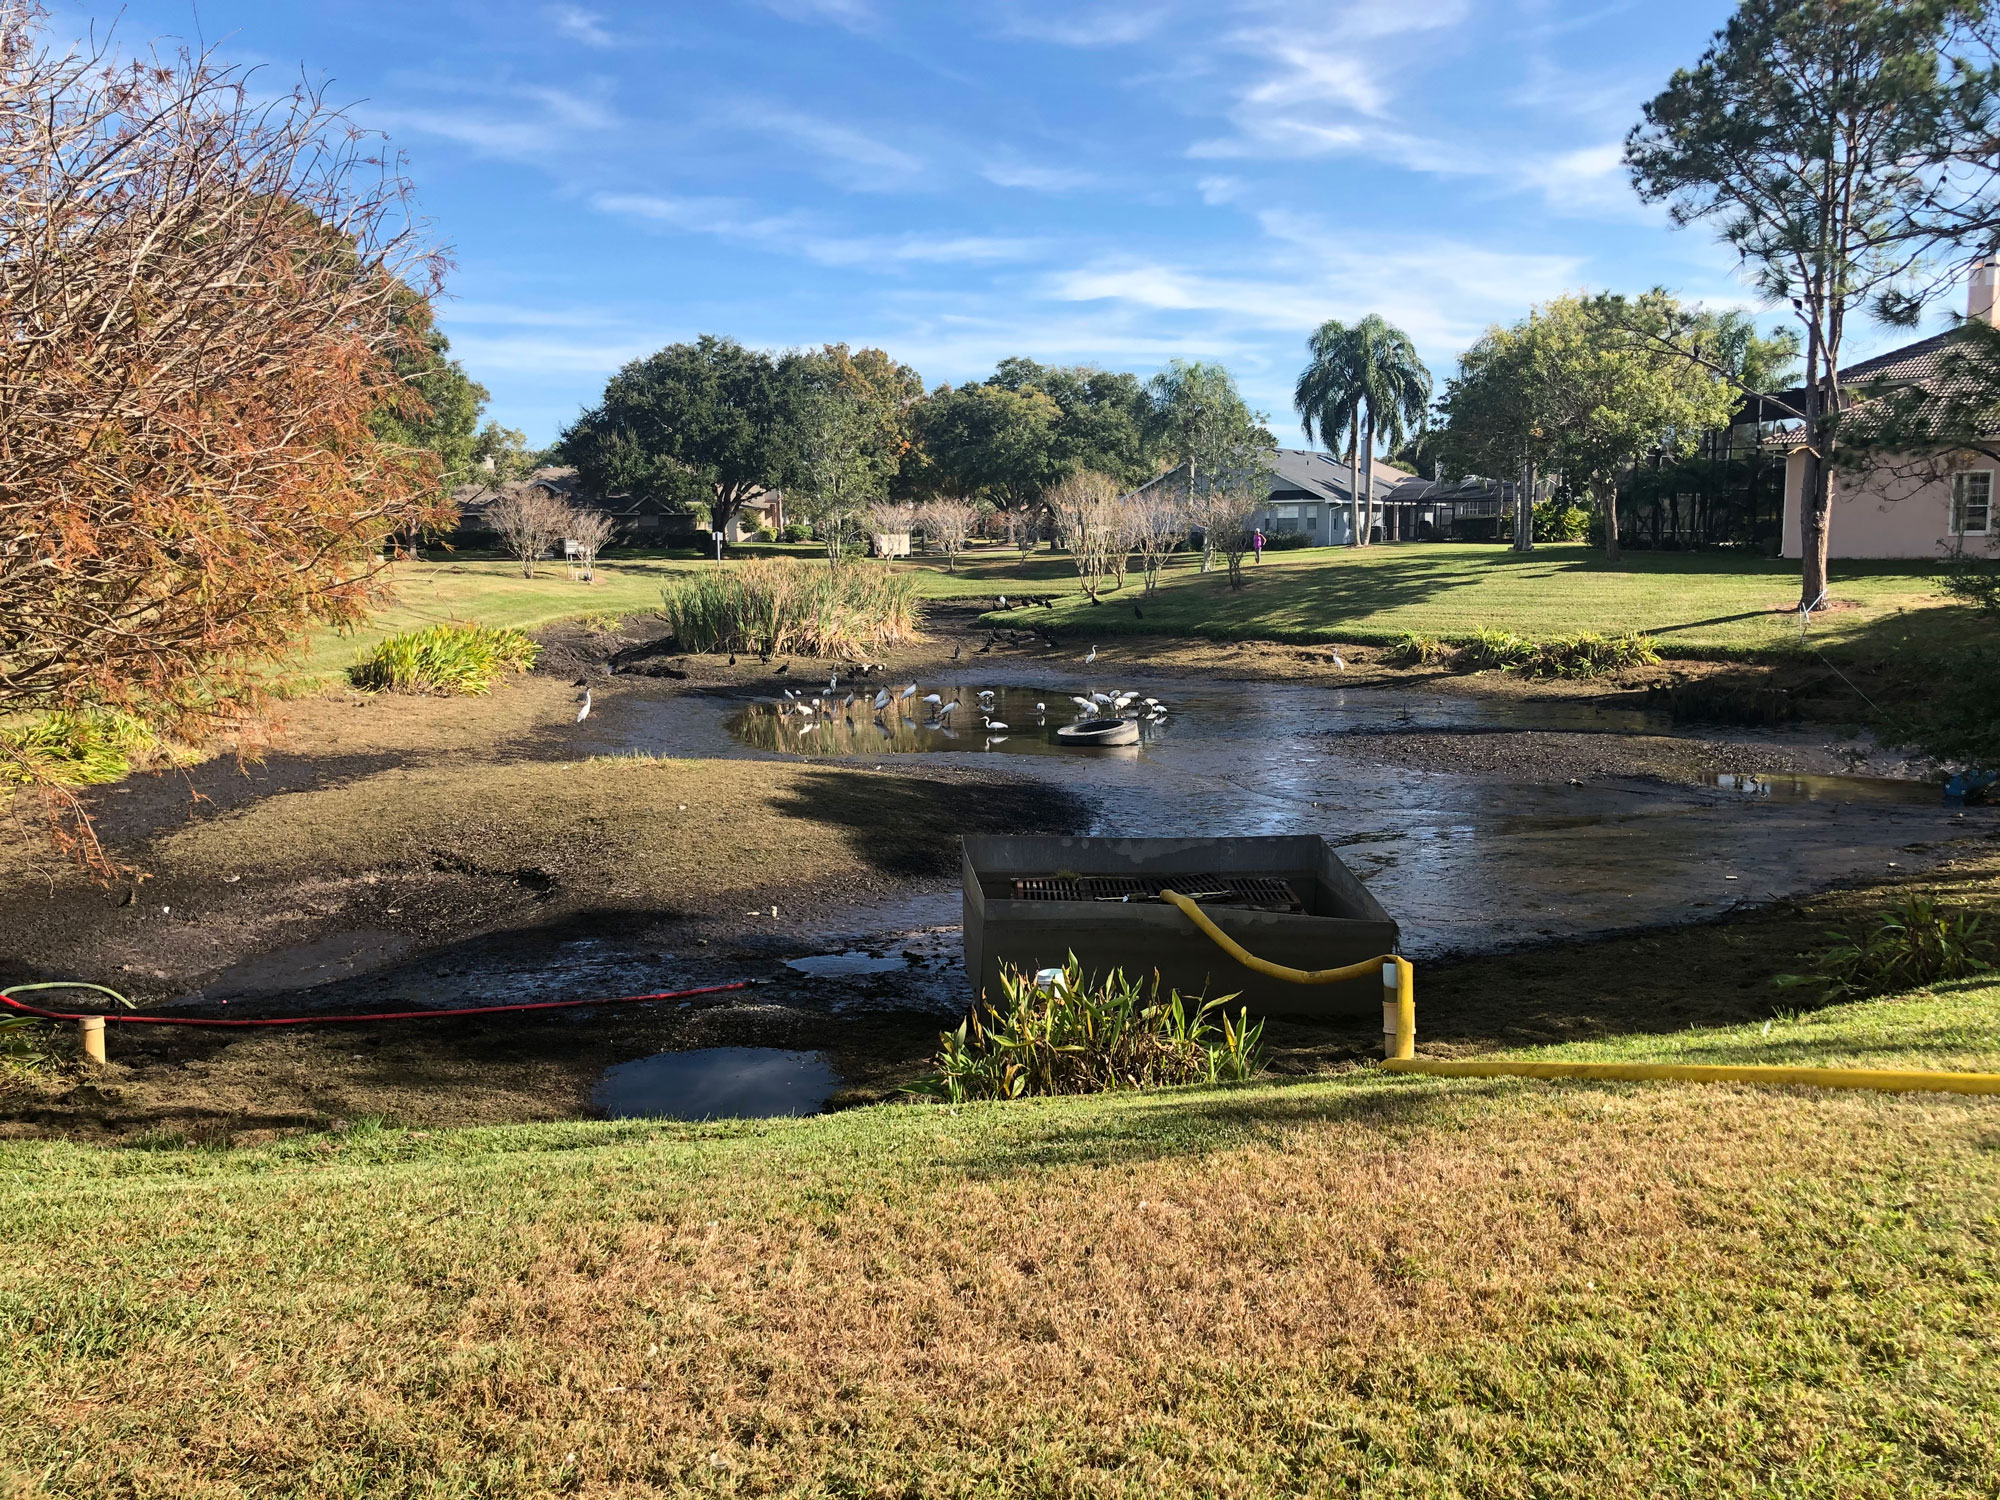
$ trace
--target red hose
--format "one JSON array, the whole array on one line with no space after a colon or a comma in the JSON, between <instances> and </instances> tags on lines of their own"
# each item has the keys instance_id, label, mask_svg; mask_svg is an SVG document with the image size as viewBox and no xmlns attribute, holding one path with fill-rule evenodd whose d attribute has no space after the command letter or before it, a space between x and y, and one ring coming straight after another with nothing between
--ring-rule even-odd
<instances>
[{"instance_id":1,"label":"red hose","mask_svg":"<svg viewBox=\"0 0 2000 1500\"><path fill-rule=\"evenodd\" d=\"M34 1007L14 999L7 989L0 989L0 1003L17 1012L45 1019L68 1021L99 1019L109 1022L160 1024L205 1027L236 1028L427 1019L661 1001L747 989L759 982L753 979L668 992L593 999L363 1014L249 1019L215 1019L127 1013L65 1013Z\"/></svg>"}]
</instances>

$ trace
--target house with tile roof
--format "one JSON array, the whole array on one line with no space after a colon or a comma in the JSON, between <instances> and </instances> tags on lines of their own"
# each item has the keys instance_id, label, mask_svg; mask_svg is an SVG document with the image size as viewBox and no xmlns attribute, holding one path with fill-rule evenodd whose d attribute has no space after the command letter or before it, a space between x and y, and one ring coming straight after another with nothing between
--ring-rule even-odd
<instances>
[{"instance_id":1,"label":"house with tile roof","mask_svg":"<svg viewBox=\"0 0 2000 1500\"><path fill-rule=\"evenodd\" d=\"M1828 533L1830 557L1932 559L1958 552L1992 552L2000 538L2000 515L1996 515L1996 458L1955 446L1917 447L1912 451L1880 454L1861 468L1837 467L1832 477L1833 501ZM1965 335L1958 327L1848 367L1842 379L1853 396L1842 423L1864 439L1877 415L1894 410L1901 430L1923 430L1925 413L1950 410L1963 363L1954 356ZM1773 442L1794 449L1787 458L1782 553L1788 559L1802 556L1801 502L1807 461L1796 430L1777 434ZM1968 294L1968 321L1995 322L1997 265L1975 267ZM1779 398L1794 407L1803 402L1803 391Z\"/></svg>"}]
</instances>

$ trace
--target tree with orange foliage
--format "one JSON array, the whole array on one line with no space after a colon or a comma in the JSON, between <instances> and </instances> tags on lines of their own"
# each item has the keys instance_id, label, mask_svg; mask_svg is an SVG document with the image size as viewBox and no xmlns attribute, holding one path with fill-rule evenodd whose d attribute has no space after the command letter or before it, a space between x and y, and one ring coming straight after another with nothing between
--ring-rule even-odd
<instances>
[{"instance_id":1,"label":"tree with orange foliage","mask_svg":"<svg viewBox=\"0 0 2000 1500\"><path fill-rule=\"evenodd\" d=\"M108 49L59 53L44 46L40 5L0 0L0 717L109 714L182 735L239 721L255 700L259 670L319 624L358 621L377 586L385 538L442 523L435 455L380 440L371 423L385 409L422 416L422 398L395 370L417 323L397 308L434 291L443 262L421 248L400 169L312 89L259 99L241 71L184 51L113 66ZM32 754L33 736L0 736L0 780L42 786L93 850L59 763Z\"/></svg>"}]
</instances>

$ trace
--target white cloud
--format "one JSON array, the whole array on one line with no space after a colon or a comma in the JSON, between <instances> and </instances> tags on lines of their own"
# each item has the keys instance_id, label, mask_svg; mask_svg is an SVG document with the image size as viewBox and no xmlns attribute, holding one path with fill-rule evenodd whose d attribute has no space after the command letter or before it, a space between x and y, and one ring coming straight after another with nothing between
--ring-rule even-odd
<instances>
[{"instance_id":1,"label":"white cloud","mask_svg":"<svg viewBox=\"0 0 2000 1500\"><path fill-rule=\"evenodd\" d=\"M1034 165L1012 161L994 161L980 168L980 175L998 186L1054 193L1071 191L1093 185L1097 180L1094 174L1078 169Z\"/></svg>"},{"instance_id":2,"label":"white cloud","mask_svg":"<svg viewBox=\"0 0 2000 1500\"><path fill-rule=\"evenodd\" d=\"M855 31L873 30L879 25L879 18L870 0L760 0L765 6L786 19L803 22L827 22Z\"/></svg>"},{"instance_id":3,"label":"white cloud","mask_svg":"<svg viewBox=\"0 0 2000 1500\"><path fill-rule=\"evenodd\" d=\"M551 7L548 14L559 34L588 46L599 48L608 48L614 45L616 40L610 32L604 28L602 15L573 4L564 4Z\"/></svg>"},{"instance_id":4,"label":"white cloud","mask_svg":"<svg viewBox=\"0 0 2000 1500\"><path fill-rule=\"evenodd\" d=\"M1161 5L1140 6L1103 6L1081 14L1069 10L1058 14L1016 10L1007 15L1000 26L1001 36L1049 42L1059 45L1087 49L1131 44L1144 39L1158 30L1169 14Z\"/></svg>"},{"instance_id":5,"label":"white cloud","mask_svg":"<svg viewBox=\"0 0 2000 1500\"><path fill-rule=\"evenodd\" d=\"M601 80L580 80L576 86L565 88L510 83L504 90L510 103L504 109L482 101L499 92L490 81L476 85L461 79L429 78L419 82L432 93L446 95L446 102L422 104L385 104L370 111L371 122L391 131L403 129L457 142L487 155L522 161L544 161L558 156L581 138L613 131L621 123L609 102L609 87ZM478 94L482 102L459 103L455 96Z\"/></svg>"},{"instance_id":6,"label":"white cloud","mask_svg":"<svg viewBox=\"0 0 2000 1500\"><path fill-rule=\"evenodd\" d=\"M1197 186L1204 203L1214 206L1230 203L1242 196L1246 188L1242 178L1224 175L1213 175L1199 179Z\"/></svg>"},{"instance_id":7,"label":"white cloud","mask_svg":"<svg viewBox=\"0 0 2000 1500\"><path fill-rule=\"evenodd\" d=\"M923 158L875 138L850 126L774 105L764 104L739 111L733 118L734 124L785 140L804 149L831 166L842 185L858 190L879 191L903 186L925 169Z\"/></svg>"},{"instance_id":8,"label":"white cloud","mask_svg":"<svg viewBox=\"0 0 2000 1500\"><path fill-rule=\"evenodd\" d=\"M969 265L1017 262L1032 257L1042 247L1039 241L1021 238L959 234L848 235L830 231L804 213L757 214L739 200L716 198L676 198L656 195L600 194L590 201L599 211L637 218L691 232L757 245L761 248L834 267L879 270L916 265Z\"/></svg>"}]
</instances>

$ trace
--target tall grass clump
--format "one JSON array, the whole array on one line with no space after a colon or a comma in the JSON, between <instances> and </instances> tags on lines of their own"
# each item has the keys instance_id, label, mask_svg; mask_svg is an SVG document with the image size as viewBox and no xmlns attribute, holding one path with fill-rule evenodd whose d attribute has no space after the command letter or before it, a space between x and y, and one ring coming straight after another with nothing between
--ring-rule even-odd
<instances>
[{"instance_id":1,"label":"tall grass clump","mask_svg":"<svg viewBox=\"0 0 2000 1500\"><path fill-rule=\"evenodd\" d=\"M1531 642L1507 632L1490 628L1481 628L1458 651L1458 664L1470 670L1509 669L1523 665L1532 658L1535 648Z\"/></svg>"},{"instance_id":2,"label":"tall grass clump","mask_svg":"<svg viewBox=\"0 0 2000 1500\"><path fill-rule=\"evenodd\" d=\"M1527 674L1538 676L1593 677L1630 667L1659 664L1660 658L1651 639L1636 633L1609 637L1590 631L1539 643L1522 667Z\"/></svg>"},{"instance_id":3,"label":"tall grass clump","mask_svg":"<svg viewBox=\"0 0 2000 1500\"><path fill-rule=\"evenodd\" d=\"M1241 1081L1260 1072L1263 1061L1263 1022L1251 1022L1245 1009L1229 1014L1226 997L1190 1002L1174 991L1162 1000L1157 972L1149 986L1130 981L1118 969L1103 978L1085 978L1073 955L1056 980L1039 985L1033 975L1003 970L1000 1000L976 1009L957 1029L941 1034L936 1074L921 1085L922 1091L955 1102Z\"/></svg>"},{"instance_id":4,"label":"tall grass clump","mask_svg":"<svg viewBox=\"0 0 2000 1500\"><path fill-rule=\"evenodd\" d=\"M43 714L15 727L0 729L0 785L36 785L72 789L115 782L130 774L134 759L155 747L154 735L138 720L122 714L60 711Z\"/></svg>"},{"instance_id":5,"label":"tall grass clump","mask_svg":"<svg viewBox=\"0 0 2000 1500\"><path fill-rule=\"evenodd\" d=\"M1452 658L1453 648L1440 638L1406 630L1398 636L1389 648L1389 658L1394 664L1406 666L1427 666L1439 664Z\"/></svg>"},{"instance_id":6,"label":"tall grass clump","mask_svg":"<svg viewBox=\"0 0 2000 1500\"><path fill-rule=\"evenodd\" d=\"M436 625L387 637L348 670L351 683L366 690L449 695L483 695L508 672L526 672L535 662L541 648L520 630L455 624Z\"/></svg>"},{"instance_id":7,"label":"tall grass clump","mask_svg":"<svg viewBox=\"0 0 2000 1500\"><path fill-rule=\"evenodd\" d=\"M855 562L838 565L776 557L705 570L664 590L662 611L681 650L691 652L731 651L857 657L915 639L920 625L920 604L914 578L889 566Z\"/></svg>"},{"instance_id":8,"label":"tall grass clump","mask_svg":"<svg viewBox=\"0 0 2000 1500\"><path fill-rule=\"evenodd\" d=\"M1810 973L1780 975L1774 982L1783 987L1804 987L1816 990L1823 1001L1833 1003L1922 988L1937 982L1989 972L1996 952L1977 914L1948 909L1931 897L1911 893L1899 905L1851 929L1829 931L1830 946L1815 957Z\"/></svg>"}]
</instances>

